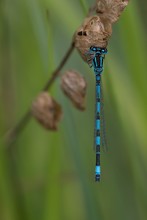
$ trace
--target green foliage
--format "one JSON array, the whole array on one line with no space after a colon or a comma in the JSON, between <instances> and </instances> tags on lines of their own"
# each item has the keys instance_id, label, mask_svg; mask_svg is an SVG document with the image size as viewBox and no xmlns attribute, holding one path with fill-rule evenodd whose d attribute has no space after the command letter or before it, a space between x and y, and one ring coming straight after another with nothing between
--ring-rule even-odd
<instances>
[{"instance_id":1,"label":"green foliage","mask_svg":"<svg viewBox=\"0 0 147 220\"><path fill-rule=\"evenodd\" d=\"M103 84L108 147L108 153L102 152L101 156L102 176L100 183L94 183L95 154L93 150L94 104L94 76L92 71L82 60L76 50L63 69L75 69L83 73L88 83L87 108L84 113L76 110L61 92L59 78L51 89L51 93L63 107L64 116L57 133L47 132L33 119L26 127L10 150L6 150L1 139L0 158L0 220L64 220L68 219L93 220L99 219L104 220L147 220L146 206L147 202L147 192L146 188L147 176L147 119L146 115L147 109L147 98L146 51L145 32L143 24L144 14L140 12L139 6L140 2L136 0L131 2L119 21L115 26L105 62L105 70L103 74ZM52 72L60 62L70 44L74 32L81 23L92 1L80 0L61 1L49 0L29 0L19 1L1 0L0 5L0 41L0 63L1 67L0 84L0 137L20 119L29 107L31 103L50 76ZM147 3L142 1L145 7Z\"/></svg>"}]
</instances>

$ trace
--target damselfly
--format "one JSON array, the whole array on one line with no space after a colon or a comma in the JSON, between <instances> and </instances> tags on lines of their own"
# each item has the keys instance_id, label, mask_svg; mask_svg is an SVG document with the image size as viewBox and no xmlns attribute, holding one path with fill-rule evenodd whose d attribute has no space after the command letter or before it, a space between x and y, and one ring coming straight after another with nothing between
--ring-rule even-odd
<instances>
[{"instance_id":1,"label":"damselfly","mask_svg":"<svg viewBox=\"0 0 147 220\"><path fill-rule=\"evenodd\" d=\"M100 165L100 146L101 142L100 131L100 120L101 102L101 75L103 71L103 61L105 57L105 54L107 54L107 50L106 48L102 48L96 47L92 46L94 47L90 47L90 49L88 53L86 54L88 58L89 56L88 63L92 64L89 66L92 67L93 67L96 79L96 101L95 120L95 142L96 158L95 177L95 181L100 181L101 168Z\"/></svg>"}]
</instances>

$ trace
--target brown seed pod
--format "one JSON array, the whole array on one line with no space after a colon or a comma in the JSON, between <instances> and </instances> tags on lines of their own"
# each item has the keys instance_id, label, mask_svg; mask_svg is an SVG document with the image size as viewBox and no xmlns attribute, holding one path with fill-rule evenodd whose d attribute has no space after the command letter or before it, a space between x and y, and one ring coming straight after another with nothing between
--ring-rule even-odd
<instances>
[{"instance_id":1,"label":"brown seed pod","mask_svg":"<svg viewBox=\"0 0 147 220\"><path fill-rule=\"evenodd\" d=\"M62 113L61 106L46 92L41 92L36 99L32 104L32 114L41 125L45 128L49 130L57 130L57 127L62 115Z\"/></svg>"},{"instance_id":2,"label":"brown seed pod","mask_svg":"<svg viewBox=\"0 0 147 220\"><path fill-rule=\"evenodd\" d=\"M107 23L106 22L101 20L99 16L95 15L96 16L91 16L85 19L83 24L79 27L74 36L75 46L77 48L81 55L83 59L83 60L87 62L87 57L86 55L89 50L90 47L93 46L105 48L107 47L108 41L112 33L112 31L111 24Z\"/></svg>"},{"instance_id":3,"label":"brown seed pod","mask_svg":"<svg viewBox=\"0 0 147 220\"><path fill-rule=\"evenodd\" d=\"M96 3L97 7L96 12L102 20L103 19L108 21L106 22L110 22L111 24L116 22L119 18L121 14L125 8L128 4L129 0L97 0Z\"/></svg>"},{"instance_id":4,"label":"brown seed pod","mask_svg":"<svg viewBox=\"0 0 147 220\"><path fill-rule=\"evenodd\" d=\"M93 46L104 48L106 48L108 44L108 42L112 34L112 24L116 22L125 8L128 4L129 0L97 0L96 3L96 7L95 5L97 15L91 16L85 19L82 25L79 27L74 36L75 47L77 48L84 61L88 62L86 61L90 58L86 56L88 52L90 47Z\"/></svg>"},{"instance_id":5,"label":"brown seed pod","mask_svg":"<svg viewBox=\"0 0 147 220\"><path fill-rule=\"evenodd\" d=\"M66 71L61 78L61 87L66 96L70 99L76 108L80 110L85 110L85 102L86 90L87 84L83 76L82 76L77 72L73 70L68 70L70 71Z\"/></svg>"}]
</instances>

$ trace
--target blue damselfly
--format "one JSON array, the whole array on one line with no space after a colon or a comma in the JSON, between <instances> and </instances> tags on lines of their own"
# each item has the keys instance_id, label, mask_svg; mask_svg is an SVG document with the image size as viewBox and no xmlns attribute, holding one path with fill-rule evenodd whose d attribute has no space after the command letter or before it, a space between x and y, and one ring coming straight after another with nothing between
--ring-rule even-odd
<instances>
[{"instance_id":1,"label":"blue damselfly","mask_svg":"<svg viewBox=\"0 0 147 220\"><path fill-rule=\"evenodd\" d=\"M101 142L100 131L101 124L100 126L100 120L101 102L101 75L103 71L103 62L105 55L106 53L107 55L107 50L106 48L102 48L96 47L92 46L94 47L90 47L90 49L88 53L86 54L88 58L88 63L90 63L90 67L93 67L96 79L96 100L95 119L95 142L96 158L95 177L95 181L100 181L101 168L100 165L100 146Z\"/></svg>"}]
</instances>

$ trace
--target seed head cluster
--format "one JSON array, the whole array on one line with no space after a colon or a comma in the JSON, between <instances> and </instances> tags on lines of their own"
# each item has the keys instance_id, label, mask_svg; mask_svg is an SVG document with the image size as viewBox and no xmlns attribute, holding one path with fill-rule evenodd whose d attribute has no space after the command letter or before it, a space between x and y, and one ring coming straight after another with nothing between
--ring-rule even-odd
<instances>
[{"instance_id":1,"label":"seed head cluster","mask_svg":"<svg viewBox=\"0 0 147 220\"><path fill-rule=\"evenodd\" d=\"M125 8L128 4L129 0L97 0L94 8L95 10L95 15L85 18L84 22L82 24L77 30L75 33L74 38L75 46L78 50L83 60L87 62L87 57L86 55L89 50L90 46L94 46L102 48L106 48L108 44L108 42L112 34L112 26L119 18L121 14Z\"/></svg>"}]
</instances>

